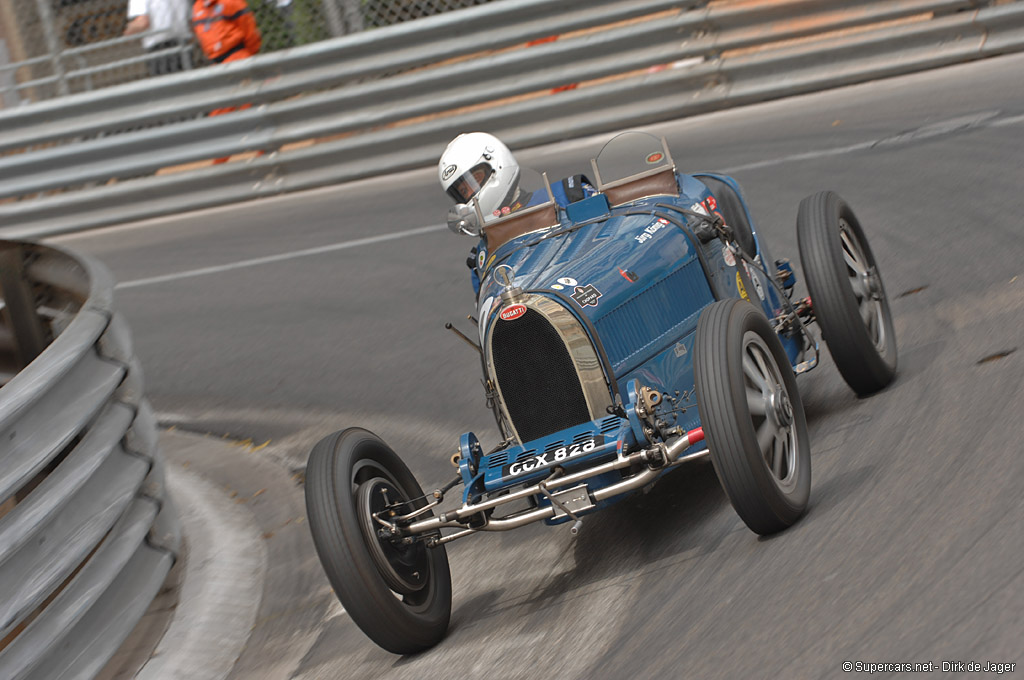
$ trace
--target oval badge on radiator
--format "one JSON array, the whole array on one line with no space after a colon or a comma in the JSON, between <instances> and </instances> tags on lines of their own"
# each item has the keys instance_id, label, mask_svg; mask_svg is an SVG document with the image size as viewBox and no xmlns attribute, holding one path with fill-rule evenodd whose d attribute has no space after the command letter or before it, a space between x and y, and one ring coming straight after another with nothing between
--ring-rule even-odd
<instances>
[{"instance_id":1,"label":"oval badge on radiator","mask_svg":"<svg viewBox=\"0 0 1024 680\"><path fill-rule=\"evenodd\" d=\"M507 321L516 319L524 315L527 310L525 306L520 304L507 307L500 312L500 319Z\"/></svg>"}]
</instances>

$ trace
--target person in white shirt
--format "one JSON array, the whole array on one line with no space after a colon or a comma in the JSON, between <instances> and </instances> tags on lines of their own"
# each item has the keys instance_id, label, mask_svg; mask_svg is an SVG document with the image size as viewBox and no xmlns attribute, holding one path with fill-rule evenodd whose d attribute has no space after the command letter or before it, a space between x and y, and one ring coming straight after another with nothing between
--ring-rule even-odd
<instances>
[{"instance_id":1,"label":"person in white shirt","mask_svg":"<svg viewBox=\"0 0 1024 680\"><path fill-rule=\"evenodd\" d=\"M141 46L149 53L163 52L174 49L174 51L154 56L147 64L150 75L159 75L183 70L182 47L186 45L191 35L190 22L190 0L129 0L127 14L129 20L123 34L127 36L144 33Z\"/></svg>"}]
</instances>

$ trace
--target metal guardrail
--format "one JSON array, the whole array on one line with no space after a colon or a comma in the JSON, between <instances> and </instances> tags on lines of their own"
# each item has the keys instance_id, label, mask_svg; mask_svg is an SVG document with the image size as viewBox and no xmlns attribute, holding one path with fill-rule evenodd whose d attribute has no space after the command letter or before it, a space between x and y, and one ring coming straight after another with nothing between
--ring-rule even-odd
<instances>
[{"instance_id":1,"label":"metal guardrail","mask_svg":"<svg viewBox=\"0 0 1024 680\"><path fill-rule=\"evenodd\" d=\"M187 16L151 16L151 25L159 25L162 29L150 32L151 40L141 33L125 38L126 0L63 0L57 3L40 0L0 0L0 63L0 105L19 105L22 100L37 101L146 78L150 73L143 62L176 54L192 63L183 67L208 63L196 44L150 52L146 46L163 42L173 36L181 42L192 42ZM259 0L248 4L262 36L261 53L271 52L489 2L485 0ZM166 11L167 3L154 3L148 10L157 15ZM189 0L183 0L185 10L191 7ZM5 70L15 77L2 78Z\"/></svg>"},{"instance_id":2,"label":"metal guardrail","mask_svg":"<svg viewBox=\"0 0 1024 680\"><path fill-rule=\"evenodd\" d=\"M4 296L0 332L0 590L0 676L6 680L92 677L98 673L138 622L162 584L176 558L180 540L179 520L165 490L163 464L158 451L154 416L143 396L141 373L126 324L113 310L113 279L96 261L56 248L22 242L0 241L0 287Z\"/></svg>"},{"instance_id":3,"label":"metal guardrail","mask_svg":"<svg viewBox=\"0 0 1024 680\"><path fill-rule=\"evenodd\" d=\"M86 57L92 53L119 47L137 47L140 40L157 32L150 31L127 37L122 37L62 50L55 55L48 55L30 58L19 62L0 63L0 76L33 66L53 63L58 60L61 64L56 74L18 82L12 77L7 83L0 77L0 101L4 101L5 93L16 93L45 85L56 85L58 90L67 90L67 81L81 80L85 90L93 90L92 76L143 64L155 58L166 57L177 54L181 60L185 69L191 69L194 46L191 42L184 42L177 46L145 53L140 50L138 54L94 65L88 65Z\"/></svg>"},{"instance_id":4,"label":"metal guardrail","mask_svg":"<svg viewBox=\"0 0 1024 680\"><path fill-rule=\"evenodd\" d=\"M637 125L1018 50L1024 47L1024 0L866 0L837 4L820 0L731 1L727 0L506 0L222 66L66 98L0 114L0 200L20 198L0 204L0 232L19 236L55 233L240 201L432 164L451 137L470 128L496 132L514 148ZM204 117L213 108L246 104L253 106L224 116ZM210 159L249 153L248 161L210 165ZM30 145L44 148L14 154Z\"/></svg>"}]
</instances>

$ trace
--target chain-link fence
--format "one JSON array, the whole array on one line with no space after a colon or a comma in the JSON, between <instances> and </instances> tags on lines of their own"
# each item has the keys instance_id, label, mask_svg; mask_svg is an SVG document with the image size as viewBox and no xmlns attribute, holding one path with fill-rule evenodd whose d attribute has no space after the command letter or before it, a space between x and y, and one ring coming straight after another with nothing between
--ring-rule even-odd
<instances>
[{"instance_id":1,"label":"chain-link fence","mask_svg":"<svg viewBox=\"0 0 1024 680\"><path fill-rule=\"evenodd\" d=\"M210 62L197 43L191 27L192 0L0 0L0 108L95 89L177 70L200 67ZM263 40L260 52L278 50L488 2L493 0L247 0ZM215 12L224 0L199 0ZM146 20L139 22L134 17L144 15Z\"/></svg>"}]
</instances>

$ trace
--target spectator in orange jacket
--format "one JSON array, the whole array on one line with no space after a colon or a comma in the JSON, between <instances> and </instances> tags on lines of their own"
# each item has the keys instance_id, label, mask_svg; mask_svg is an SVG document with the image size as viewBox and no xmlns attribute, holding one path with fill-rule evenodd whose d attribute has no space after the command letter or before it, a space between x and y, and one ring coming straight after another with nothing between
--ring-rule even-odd
<instances>
[{"instance_id":1,"label":"spectator in orange jacket","mask_svg":"<svg viewBox=\"0 0 1024 680\"><path fill-rule=\"evenodd\" d=\"M250 57L259 52L261 45L261 36L254 18L245 0L195 0L192 11L192 26L202 49L208 59L216 63L230 62Z\"/></svg>"},{"instance_id":2,"label":"spectator in orange jacket","mask_svg":"<svg viewBox=\"0 0 1024 680\"><path fill-rule=\"evenodd\" d=\"M195 0L192 10L192 26L201 48L208 59L215 63L225 63L248 58L259 52L261 45L261 36L255 20L245 0ZM238 110L249 108L251 104L244 104L237 107L225 107L214 110L208 115L215 116ZM229 161L228 157L214 159L213 164L221 164Z\"/></svg>"}]
</instances>

